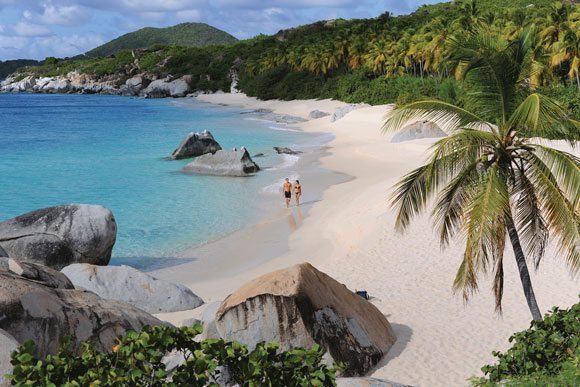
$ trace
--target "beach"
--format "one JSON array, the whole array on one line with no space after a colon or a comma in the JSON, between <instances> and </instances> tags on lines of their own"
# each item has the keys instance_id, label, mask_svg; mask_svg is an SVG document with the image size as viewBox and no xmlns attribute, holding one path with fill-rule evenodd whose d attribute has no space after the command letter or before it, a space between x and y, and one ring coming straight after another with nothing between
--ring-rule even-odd
<instances>
[{"instance_id":1,"label":"beach","mask_svg":"<svg viewBox=\"0 0 580 387\"><path fill-rule=\"evenodd\" d=\"M483 278L478 291L466 305L461 296L453 293L451 286L462 256L462 241L458 238L446 250L441 250L438 238L427 215L418 217L404 235L394 231L394 213L388 203L393 184L406 173L424 162L433 139L423 139L397 143L390 143L390 135L381 133L382 118L391 106L362 106L332 124L327 116L291 126L309 132L333 133L334 139L317 159L321 166L340 175L340 182L332 184L315 200L308 198L309 180L302 177L306 217L295 207L285 210L281 199L280 208L270 218L215 242L186 251L183 256L197 259L153 272L157 277L186 284L207 302L220 301L243 284L262 274L298 263L309 262L350 288L368 290L372 302L390 321L398 340L371 375L409 385L430 386L459 386L468 384L468 378L480 375L480 367L493 361L492 351L508 349L508 337L515 332L528 328L531 319L521 286L513 254L509 245L505 255L505 285L502 316L495 313L490 278ZM580 286L551 246L538 271L530 273L538 302L544 313L554 306L567 307L578 301ZM259 101L241 94L210 94L197 97L200 101L253 109L271 109L274 113L306 118L313 109L331 113L347 104L336 101ZM176 323L200 312L167 314L159 316Z\"/></svg>"}]
</instances>

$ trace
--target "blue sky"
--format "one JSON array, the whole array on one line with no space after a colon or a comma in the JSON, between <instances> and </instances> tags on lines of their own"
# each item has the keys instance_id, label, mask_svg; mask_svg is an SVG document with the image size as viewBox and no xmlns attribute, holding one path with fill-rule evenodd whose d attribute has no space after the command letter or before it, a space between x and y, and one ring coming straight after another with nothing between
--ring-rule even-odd
<instances>
[{"instance_id":1,"label":"blue sky","mask_svg":"<svg viewBox=\"0 0 580 387\"><path fill-rule=\"evenodd\" d=\"M309 23L318 20L340 18L358 18L375 17L387 10L396 14L408 13L425 3L434 3L438 0L273 0L269 1L253 0L0 0L0 60L23 58L43 59L47 56L72 56L86 51L125 33L147 26L159 27L172 25L182 22L204 22L224 30L241 39L251 37L260 33L271 34L283 28Z\"/></svg>"}]
</instances>

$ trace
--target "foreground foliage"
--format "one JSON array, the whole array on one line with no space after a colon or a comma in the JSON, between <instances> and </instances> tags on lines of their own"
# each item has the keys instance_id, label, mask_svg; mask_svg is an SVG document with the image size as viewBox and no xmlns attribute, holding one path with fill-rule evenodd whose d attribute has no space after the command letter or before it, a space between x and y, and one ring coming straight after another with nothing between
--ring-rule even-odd
<instances>
[{"instance_id":1,"label":"foreground foliage","mask_svg":"<svg viewBox=\"0 0 580 387\"><path fill-rule=\"evenodd\" d=\"M260 343L251 352L247 347L236 342L226 342L216 339L194 340L203 331L200 324L191 327L178 328L161 326L144 328L140 333L130 332L121 338L111 353L97 352L90 343L83 344L82 354L77 356L70 351L70 339L63 340L58 354L48 356L44 361L33 358L34 343L29 341L12 354L12 362L14 369L10 377L13 385L22 386L215 386L219 380L242 386L334 386L336 375L340 367L331 368L321 363L324 350L316 345L309 350L299 348L284 352L279 351L279 345L275 343ZM185 361L170 370L162 360L169 353Z\"/></svg>"},{"instance_id":2,"label":"foreground foliage","mask_svg":"<svg viewBox=\"0 0 580 387\"><path fill-rule=\"evenodd\" d=\"M541 320L541 313L536 301L528 269L528 260L537 268L544 256L549 238L555 239L562 259L575 275L580 268L580 160L572 154L543 145L541 139L566 139L573 144L580 139L580 123L574 120L562 105L532 88L528 81L534 73L536 30L530 27L509 40L490 30L477 31L451 41L465 89L464 106L458 106L439 100L424 100L398 107L389 114L384 126L386 130L397 130L408 121L427 120L446 124L450 135L434 143L428 163L410 172L395 187L393 205L397 210L396 228L405 230L414 216L426 209L428 200L437 196L432 216L438 230L442 246L446 246L458 234L465 238L465 250L453 286L467 300L478 288L479 278L493 271L493 287L497 311L501 312L504 283L504 255L507 238L511 242L525 296L533 319Z\"/></svg>"},{"instance_id":3,"label":"foreground foliage","mask_svg":"<svg viewBox=\"0 0 580 387\"><path fill-rule=\"evenodd\" d=\"M508 341L514 345L504 353L492 352L497 359L497 364L483 366L482 370L487 377L473 381L475 385L490 386L501 381L509 385L531 385L575 386L580 384L580 304L576 304L569 309L562 310L556 307L545 316L543 321L533 321L529 329L515 334Z\"/></svg>"}]
</instances>

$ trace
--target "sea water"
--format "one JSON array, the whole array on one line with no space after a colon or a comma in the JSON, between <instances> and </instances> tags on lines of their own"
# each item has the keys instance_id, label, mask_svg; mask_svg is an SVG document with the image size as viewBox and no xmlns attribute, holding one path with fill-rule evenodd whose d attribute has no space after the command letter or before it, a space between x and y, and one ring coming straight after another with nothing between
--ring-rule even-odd
<instances>
[{"instance_id":1,"label":"sea water","mask_svg":"<svg viewBox=\"0 0 580 387\"><path fill-rule=\"evenodd\" d=\"M240 109L201 103L194 100L150 99L92 95L0 94L0 221L43 207L72 203L100 204L112 210L118 225L118 236L113 252L113 263L145 262L149 259L168 259L184 249L216 239L255 221L263 209L261 204L266 194L277 194L280 179L292 174L293 158L276 155L272 146L306 146L313 137L280 124L258 119ZM246 146L252 154L265 153L265 157L254 159L265 170L256 176L243 178L204 176L181 173L188 160L171 161L167 158L188 132L209 129L224 149Z\"/></svg>"}]
</instances>

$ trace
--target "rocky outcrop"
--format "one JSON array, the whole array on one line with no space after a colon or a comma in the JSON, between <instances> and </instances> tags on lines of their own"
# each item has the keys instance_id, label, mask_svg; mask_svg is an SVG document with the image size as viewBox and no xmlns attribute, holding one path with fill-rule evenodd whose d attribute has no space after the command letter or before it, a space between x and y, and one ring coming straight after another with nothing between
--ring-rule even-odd
<instances>
[{"instance_id":1,"label":"rocky outcrop","mask_svg":"<svg viewBox=\"0 0 580 387\"><path fill-rule=\"evenodd\" d=\"M122 95L129 96L134 96L139 95L140 92L148 86L151 82L149 79L139 75L140 76L135 76L126 80L125 84L121 86L120 91Z\"/></svg>"},{"instance_id":2,"label":"rocky outcrop","mask_svg":"<svg viewBox=\"0 0 580 387\"><path fill-rule=\"evenodd\" d=\"M308 116L311 119L317 119L325 117L330 115L330 113L325 112L318 110L314 110L310 112Z\"/></svg>"},{"instance_id":3,"label":"rocky outcrop","mask_svg":"<svg viewBox=\"0 0 580 387\"><path fill-rule=\"evenodd\" d=\"M102 298L123 301L151 313L173 312L194 309L203 304L203 300L183 285L161 280L128 266L108 266L104 267L86 264L73 264L62 269L62 273L68 277L77 289L85 289L95 293Z\"/></svg>"},{"instance_id":4,"label":"rocky outcrop","mask_svg":"<svg viewBox=\"0 0 580 387\"><path fill-rule=\"evenodd\" d=\"M414 140L424 138L435 138L446 137L447 135L438 125L433 122L427 121L418 121L406 126L400 130L392 137L391 142L395 143Z\"/></svg>"},{"instance_id":5,"label":"rocky outcrop","mask_svg":"<svg viewBox=\"0 0 580 387\"><path fill-rule=\"evenodd\" d=\"M192 173L209 175L242 177L257 173L260 169L258 165L253 161L246 149L243 147L239 150L231 150L233 151L220 150L213 154L206 154L198 157L184 167L183 171Z\"/></svg>"},{"instance_id":6,"label":"rocky outcrop","mask_svg":"<svg viewBox=\"0 0 580 387\"><path fill-rule=\"evenodd\" d=\"M295 155L303 153L304 152L299 151L295 151L289 148L285 147L273 147L274 150L279 154L284 154Z\"/></svg>"},{"instance_id":7,"label":"rocky outcrop","mask_svg":"<svg viewBox=\"0 0 580 387\"><path fill-rule=\"evenodd\" d=\"M202 314L201 322L203 325L203 331L200 338L205 339L210 338L213 339L217 339L221 338L216 326L216 314L219 309L221 305L221 302L217 301L211 303L207 305Z\"/></svg>"},{"instance_id":8,"label":"rocky outcrop","mask_svg":"<svg viewBox=\"0 0 580 387\"><path fill-rule=\"evenodd\" d=\"M211 153L213 154L222 149L218 142L217 142L209 131L205 130L200 133L191 132L184 138L178 148L174 150L171 156L171 159L180 159L200 156L204 154Z\"/></svg>"},{"instance_id":9,"label":"rocky outcrop","mask_svg":"<svg viewBox=\"0 0 580 387\"><path fill-rule=\"evenodd\" d=\"M362 104L350 104L336 109L334 113L330 116L330 121L333 122L337 121L341 119L349 113L360 108L369 106L370 105Z\"/></svg>"},{"instance_id":10,"label":"rocky outcrop","mask_svg":"<svg viewBox=\"0 0 580 387\"><path fill-rule=\"evenodd\" d=\"M113 246L116 239L117 226L112 213L107 209L101 206L80 204L51 207L34 211L0 223L0 248L11 258L36 262L59 270L64 267L73 263L90 263L100 265L107 265L110 259Z\"/></svg>"},{"instance_id":11,"label":"rocky outcrop","mask_svg":"<svg viewBox=\"0 0 580 387\"><path fill-rule=\"evenodd\" d=\"M36 344L35 356L42 358L57 351L60 337L70 336L73 350L78 352L83 341L92 341L98 351L110 351L116 339L128 330L139 330L146 325L160 325L164 323L145 312L126 303L112 300L105 300L88 291L50 287L47 283L25 278L13 272L0 269L0 328L8 333L21 343L32 339Z\"/></svg>"},{"instance_id":12,"label":"rocky outcrop","mask_svg":"<svg viewBox=\"0 0 580 387\"><path fill-rule=\"evenodd\" d=\"M282 350L287 350L298 346L308 348L317 343L326 349L335 362L342 362L346 364L345 376L362 376L381 360L396 340L390 324L381 312L369 302L363 299L329 276L319 271L309 264L305 263L264 275L245 285L225 299L216 315L216 325L220 336L227 340L236 340L252 347L263 341L280 341Z\"/></svg>"},{"instance_id":13,"label":"rocky outcrop","mask_svg":"<svg viewBox=\"0 0 580 387\"><path fill-rule=\"evenodd\" d=\"M150 83L141 93L146 98L180 97L186 96L191 90L188 82L183 78L172 80L169 78L165 78L167 79L156 80Z\"/></svg>"},{"instance_id":14,"label":"rocky outcrop","mask_svg":"<svg viewBox=\"0 0 580 387\"><path fill-rule=\"evenodd\" d=\"M4 375L11 373L13 368L11 364L11 353L17 349L21 345L18 341L8 333L1 329L0 330L0 386L8 386L11 384L5 379Z\"/></svg>"}]
</instances>

